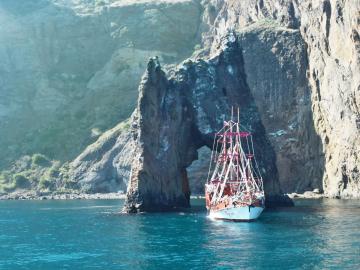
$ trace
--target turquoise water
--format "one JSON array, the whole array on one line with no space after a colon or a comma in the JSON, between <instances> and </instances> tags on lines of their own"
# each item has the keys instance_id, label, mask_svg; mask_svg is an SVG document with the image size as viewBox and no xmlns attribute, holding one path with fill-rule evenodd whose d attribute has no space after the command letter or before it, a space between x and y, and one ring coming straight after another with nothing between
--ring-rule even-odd
<instances>
[{"instance_id":1,"label":"turquoise water","mask_svg":"<svg viewBox=\"0 0 360 270\"><path fill-rule=\"evenodd\" d=\"M118 200L91 200L87 201L0 201L0 269L128 269L354 269L360 269L360 201L325 200L311 201L296 201L296 207L273 210L264 212L259 220L253 223L236 223L207 220L202 200L193 200L194 207L190 212L157 214L129 215L116 214L123 202Z\"/></svg>"}]
</instances>

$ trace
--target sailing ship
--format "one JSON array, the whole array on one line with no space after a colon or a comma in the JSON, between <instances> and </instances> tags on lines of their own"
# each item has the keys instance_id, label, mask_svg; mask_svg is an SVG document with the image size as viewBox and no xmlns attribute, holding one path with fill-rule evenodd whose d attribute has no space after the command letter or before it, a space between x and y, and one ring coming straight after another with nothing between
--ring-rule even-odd
<instances>
[{"instance_id":1,"label":"sailing ship","mask_svg":"<svg viewBox=\"0 0 360 270\"><path fill-rule=\"evenodd\" d=\"M251 132L241 129L239 118L239 108L237 112L237 121L233 121L233 108L230 121L224 121L223 128L215 134L209 169L208 178L205 187L205 191L206 205L210 218L223 220L242 221L251 221L257 219L265 208L265 196L263 186L263 181L258 164L255 158L253 138Z\"/></svg>"}]
</instances>

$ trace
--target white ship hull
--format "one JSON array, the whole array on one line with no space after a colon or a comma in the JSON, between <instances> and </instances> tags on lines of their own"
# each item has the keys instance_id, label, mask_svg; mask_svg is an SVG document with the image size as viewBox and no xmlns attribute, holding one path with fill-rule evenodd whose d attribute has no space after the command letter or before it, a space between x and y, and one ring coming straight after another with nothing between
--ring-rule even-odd
<instances>
[{"instance_id":1,"label":"white ship hull","mask_svg":"<svg viewBox=\"0 0 360 270\"><path fill-rule=\"evenodd\" d=\"M210 218L222 220L241 221L252 221L258 218L262 212L264 208L260 207L239 206L237 207L233 207L225 208L217 210L210 210L209 215Z\"/></svg>"}]
</instances>

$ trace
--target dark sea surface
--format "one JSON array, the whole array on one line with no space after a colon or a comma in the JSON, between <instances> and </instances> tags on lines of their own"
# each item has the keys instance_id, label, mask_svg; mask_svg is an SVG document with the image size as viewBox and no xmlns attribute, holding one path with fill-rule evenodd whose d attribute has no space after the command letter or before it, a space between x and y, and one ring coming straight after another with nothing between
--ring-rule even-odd
<instances>
[{"instance_id":1,"label":"dark sea surface","mask_svg":"<svg viewBox=\"0 0 360 270\"><path fill-rule=\"evenodd\" d=\"M193 208L189 211L173 213L130 215L116 214L123 204L123 200L25 201L0 201L0 269L47 269L51 270L62 269L237 269L360 269L360 201L322 199L324 200L296 200L296 207L275 209L264 212L258 221L251 223L236 223L211 220L207 218L202 200L192 200Z\"/></svg>"}]
</instances>

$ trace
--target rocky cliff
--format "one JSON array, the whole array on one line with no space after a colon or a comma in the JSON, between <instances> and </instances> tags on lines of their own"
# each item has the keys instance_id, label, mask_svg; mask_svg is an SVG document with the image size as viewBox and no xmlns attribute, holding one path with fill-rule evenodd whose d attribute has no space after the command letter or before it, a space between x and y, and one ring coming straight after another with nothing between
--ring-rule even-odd
<instances>
[{"instance_id":1,"label":"rocky cliff","mask_svg":"<svg viewBox=\"0 0 360 270\"><path fill-rule=\"evenodd\" d=\"M303 14L301 30L304 39L308 44L308 54L309 62L308 75L312 90L312 104L314 124L321 139L325 155L323 185L324 192L332 197L350 197L360 198L360 71L360 1L325 1L301 6Z\"/></svg>"},{"instance_id":2,"label":"rocky cliff","mask_svg":"<svg viewBox=\"0 0 360 270\"><path fill-rule=\"evenodd\" d=\"M128 195L126 210L130 212L165 209L189 205L189 194L200 192L205 178L202 170L207 167L206 148L210 146L212 134L218 129L232 105L239 106L242 113L242 122L255 133L257 150L264 175L266 192L270 202L284 203L281 195L285 192L302 192L318 188L330 197L360 198L359 156L360 150L360 69L360 2L353 0L324 0L320 1L270 0L203 0L200 5L191 1L141 1L136 7L164 5L171 10L175 4L174 14L180 17L176 28L185 29L183 35L176 35L175 43L186 45L191 38L186 34L190 31L193 38L202 34L201 50L196 51L191 58L175 67L160 66L159 62L167 64L165 53L169 56L169 50L162 51L159 58L150 60L140 84L137 108L129 122L121 124L103 135L70 164L71 179L80 184L81 190L90 192L119 190L128 185ZM108 92L125 82L124 77L113 76L111 70L121 66L122 61L111 61L93 76L88 85L100 90L110 81ZM120 1L109 1L107 10L120 6ZM180 16L192 10L194 21ZM179 56L171 59L175 62L187 53L175 50ZM101 90L98 95L88 94L101 104ZM123 104L121 100L109 96L115 104ZM80 7L82 17L91 12ZM179 27L183 22L187 26L188 20L193 28ZM163 32L159 32L157 39L168 37ZM144 42L142 49L154 44ZM125 6L131 5L131 1L123 1ZM130 55L127 47L122 55ZM149 50L144 57L158 50ZM146 40L152 38L144 33ZM91 11L104 9L97 7ZM199 151L201 158L196 160Z\"/></svg>"},{"instance_id":3,"label":"rocky cliff","mask_svg":"<svg viewBox=\"0 0 360 270\"><path fill-rule=\"evenodd\" d=\"M219 15L212 18L213 22L211 29L206 37L206 41L212 51L216 50L217 40L229 29L240 29L256 22L266 21L275 23L289 29L300 31L301 39L306 45L306 57L308 64L303 66L306 77L304 83L310 85L310 98L311 114L298 119L312 118L313 126L321 141L319 151L324 153L324 157L319 159L311 154L312 158L306 157L303 161L304 171L315 170L311 179L307 176L297 179L296 184L303 185L303 180L313 186L319 185L328 196L353 197L360 197L359 188L360 117L359 105L360 95L360 76L359 67L360 53L359 49L360 13L360 2L355 0L345 1L337 0L309 1L258 1L248 0L246 1L209 1L209 7ZM307 143L315 145L311 138L300 137ZM286 160L278 156L277 163L287 162ZM300 152L307 156L306 148ZM281 172L282 165L278 163L279 171ZM296 78L288 78L291 83ZM319 166L320 172L315 172Z\"/></svg>"},{"instance_id":4,"label":"rocky cliff","mask_svg":"<svg viewBox=\"0 0 360 270\"><path fill-rule=\"evenodd\" d=\"M189 56L199 39L199 21L201 20L202 8L197 1L185 0L168 1L164 0L125 1L121 0L88 1L38 0L27 1L17 0L1 0L0 6L0 168L4 168L10 162L22 155L41 152L53 159L66 161L74 158L90 143L97 139L101 133L129 117L136 104L138 84L146 66L146 61L150 56L158 55L164 63L176 63Z\"/></svg>"}]
</instances>

